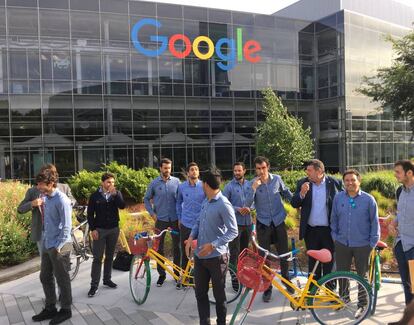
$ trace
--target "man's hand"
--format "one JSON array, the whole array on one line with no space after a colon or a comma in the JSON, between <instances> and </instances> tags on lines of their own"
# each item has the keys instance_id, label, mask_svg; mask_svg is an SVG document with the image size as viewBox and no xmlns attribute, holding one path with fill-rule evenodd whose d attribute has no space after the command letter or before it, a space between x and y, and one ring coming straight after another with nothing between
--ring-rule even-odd
<instances>
[{"instance_id":1,"label":"man's hand","mask_svg":"<svg viewBox=\"0 0 414 325\"><path fill-rule=\"evenodd\" d=\"M214 249L212 244L211 243L207 243L202 246L198 254L198 256L203 257L208 255L211 254Z\"/></svg>"},{"instance_id":2,"label":"man's hand","mask_svg":"<svg viewBox=\"0 0 414 325\"><path fill-rule=\"evenodd\" d=\"M36 199L32 201L31 200L31 204L32 208L39 207L44 203L42 199L40 198L38 198Z\"/></svg>"},{"instance_id":3,"label":"man's hand","mask_svg":"<svg viewBox=\"0 0 414 325\"><path fill-rule=\"evenodd\" d=\"M306 182L302 184L300 194L301 197L304 198L309 190L310 190L310 183L308 182Z\"/></svg>"},{"instance_id":4,"label":"man's hand","mask_svg":"<svg viewBox=\"0 0 414 325\"><path fill-rule=\"evenodd\" d=\"M93 240L98 240L99 238L99 234L97 230L93 230L91 233Z\"/></svg>"},{"instance_id":5,"label":"man's hand","mask_svg":"<svg viewBox=\"0 0 414 325\"><path fill-rule=\"evenodd\" d=\"M156 220L157 222L157 216L158 215L155 214L151 215L151 216L155 223Z\"/></svg>"},{"instance_id":6,"label":"man's hand","mask_svg":"<svg viewBox=\"0 0 414 325\"><path fill-rule=\"evenodd\" d=\"M254 180L253 184L252 182L252 187L255 192L257 188L261 185L262 185L262 182L260 178L258 177L257 176Z\"/></svg>"},{"instance_id":7,"label":"man's hand","mask_svg":"<svg viewBox=\"0 0 414 325\"><path fill-rule=\"evenodd\" d=\"M191 237L190 236L187 240L185 247L185 252L187 257L190 258L190 252L192 245L193 238Z\"/></svg>"},{"instance_id":8,"label":"man's hand","mask_svg":"<svg viewBox=\"0 0 414 325\"><path fill-rule=\"evenodd\" d=\"M241 207L243 208L239 208L239 211L243 216L246 215L250 214L250 210L251 211L249 207Z\"/></svg>"},{"instance_id":9,"label":"man's hand","mask_svg":"<svg viewBox=\"0 0 414 325\"><path fill-rule=\"evenodd\" d=\"M110 194L113 196L117 194L117 191L115 186L111 186L109 189Z\"/></svg>"}]
</instances>

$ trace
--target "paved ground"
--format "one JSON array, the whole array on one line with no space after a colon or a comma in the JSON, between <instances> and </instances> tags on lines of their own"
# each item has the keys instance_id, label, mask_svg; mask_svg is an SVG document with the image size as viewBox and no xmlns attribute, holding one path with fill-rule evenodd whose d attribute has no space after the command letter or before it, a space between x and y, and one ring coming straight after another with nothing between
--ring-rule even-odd
<instances>
[{"instance_id":1,"label":"paved ground","mask_svg":"<svg viewBox=\"0 0 414 325\"><path fill-rule=\"evenodd\" d=\"M140 306L135 304L130 294L128 282L128 272L113 271L113 281L119 284L117 289L111 289L100 286L98 295L92 299L87 297L90 279L90 261L81 264L77 278L72 282L73 298L73 318L64 324L80 325L89 324L95 325L100 324L112 325L119 324L123 325L138 324L143 325L147 324L162 325L198 324L197 310L193 289L179 291L175 290L175 283L171 278L167 280L163 287L159 288L153 285L146 303ZM32 324L31 317L35 312L39 312L43 305L43 293L39 279L39 273L35 272L20 279L0 284L0 325L17 324ZM254 311L249 315L245 324L296 324L297 314L292 310L284 297L275 292L271 303L265 304L260 299L256 299L253 309ZM384 284L381 289L376 315L368 320L364 321L363 324L385 324L399 319L403 310L403 300L402 287L397 284ZM315 324L311 316L307 315L305 324ZM232 313L236 304L232 303L228 309L228 315ZM153 281L157 281L157 275L154 269L153 274ZM210 307L214 316L214 306ZM41 325L49 324L42 321Z\"/></svg>"}]
</instances>

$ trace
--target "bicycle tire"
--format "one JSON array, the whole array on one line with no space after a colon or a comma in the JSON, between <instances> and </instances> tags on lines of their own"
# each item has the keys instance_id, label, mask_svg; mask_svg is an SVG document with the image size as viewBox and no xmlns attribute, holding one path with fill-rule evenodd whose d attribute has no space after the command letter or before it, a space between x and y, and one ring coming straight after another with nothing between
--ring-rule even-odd
<instances>
[{"instance_id":1,"label":"bicycle tire","mask_svg":"<svg viewBox=\"0 0 414 325\"><path fill-rule=\"evenodd\" d=\"M146 300L148 296L150 290L151 280L151 272L148 258L144 261L142 256L137 255L132 258L129 274L129 281L130 289L132 296L134 300L138 305L142 305Z\"/></svg>"},{"instance_id":2,"label":"bicycle tire","mask_svg":"<svg viewBox=\"0 0 414 325\"><path fill-rule=\"evenodd\" d=\"M319 287L314 286L311 291L311 296L307 301L313 316L316 321L321 324L350 324L355 325L360 323L369 316L372 303L372 298L370 286L365 279L354 273L342 271L338 271L327 275L321 278L318 282ZM345 294L337 291L345 290L346 297L341 298L342 303L345 303L345 307L336 309L332 308L332 301L320 299L322 301L317 300L318 292L325 287L340 297ZM358 318L355 318L355 313L359 307L359 299L360 297L367 301L362 303L366 306ZM342 314L345 320L339 320ZM325 306L328 308L321 308L321 306ZM351 305L356 303L356 307ZM326 318L328 320L323 320L322 318ZM315 305L315 309L311 307ZM355 290L356 292L356 300L355 297Z\"/></svg>"},{"instance_id":3,"label":"bicycle tire","mask_svg":"<svg viewBox=\"0 0 414 325\"><path fill-rule=\"evenodd\" d=\"M251 290L250 288L244 288L243 294L242 292L240 298L240 299L234 311L231 319L229 325L233 325L236 324L236 319L240 312L242 308L246 301L246 299L248 295ZM238 324L239 325L243 324L243 323L246 318L249 311L246 309L244 314L242 316Z\"/></svg>"},{"instance_id":4,"label":"bicycle tire","mask_svg":"<svg viewBox=\"0 0 414 325\"><path fill-rule=\"evenodd\" d=\"M377 253L374 259L374 269L372 277L371 284L370 282L372 293L372 303L371 310L370 314L373 315L375 314L377 302L379 288L379 284L381 280L380 258L380 257Z\"/></svg>"},{"instance_id":5,"label":"bicycle tire","mask_svg":"<svg viewBox=\"0 0 414 325\"><path fill-rule=\"evenodd\" d=\"M69 267L68 274L69 272L70 281L73 281L76 277L78 273L80 265L80 261L81 257L79 256L77 252L77 249L74 244L73 246L69 256Z\"/></svg>"},{"instance_id":6,"label":"bicycle tire","mask_svg":"<svg viewBox=\"0 0 414 325\"><path fill-rule=\"evenodd\" d=\"M242 286L238 280L236 272L234 267L230 264L229 264L225 278L226 279L225 288L226 298L227 304L229 304L235 301L240 295L242 290ZM215 298L214 300L213 290L209 290L209 300L211 304L215 304ZM210 283L210 287L211 289L211 285Z\"/></svg>"}]
</instances>

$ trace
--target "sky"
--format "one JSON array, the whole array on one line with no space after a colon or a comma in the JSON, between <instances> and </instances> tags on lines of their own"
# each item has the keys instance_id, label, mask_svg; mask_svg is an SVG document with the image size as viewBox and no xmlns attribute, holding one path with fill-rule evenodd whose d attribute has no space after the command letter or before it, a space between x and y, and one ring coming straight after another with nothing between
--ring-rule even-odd
<instances>
[{"instance_id":1,"label":"sky","mask_svg":"<svg viewBox=\"0 0 414 325\"><path fill-rule=\"evenodd\" d=\"M205 7L212 8L224 9L256 13L267 14L271 14L289 5L298 1L299 0L255 0L251 1L237 0L208 0L210 1L202 0L157 0L156 2L170 3L188 5ZM395 0L395 1L403 3L409 6L414 8L414 0Z\"/></svg>"}]
</instances>

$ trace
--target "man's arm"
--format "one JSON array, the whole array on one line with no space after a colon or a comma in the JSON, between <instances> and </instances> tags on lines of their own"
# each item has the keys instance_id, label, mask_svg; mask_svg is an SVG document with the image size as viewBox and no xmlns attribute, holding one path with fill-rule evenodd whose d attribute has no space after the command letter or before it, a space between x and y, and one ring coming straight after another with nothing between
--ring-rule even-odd
<instances>
[{"instance_id":1,"label":"man's arm","mask_svg":"<svg viewBox=\"0 0 414 325\"><path fill-rule=\"evenodd\" d=\"M68 184L64 184L65 193L69 199L71 203L72 208L73 207L77 205L77 201L76 200L72 194L71 189Z\"/></svg>"},{"instance_id":2,"label":"man's arm","mask_svg":"<svg viewBox=\"0 0 414 325\"><path fill-rule=\"evenodd\" d=\"M370 245L373 249L375 247L380 237L380 228L378 214L378 208L374 198L372 197L371 196L371 201L369 207L369 215L371 224L370 239Z\"/></svg>"},{"instance_id":3,"label":"man's arm","mask_svg":"<svg viewBox=\"0 0 414 325\"><path fill-rule=\"evenodd\" d=\"M144 197L144 204L146 209L151 216L154 216L155 214L153 207L150 201L153 197L153 182L151 182L147 189L146 193Z\"/></svg>"},{"instance_id":4,"label":"man's arm","mask_svg":"<svg viewBox=\"0 0 414 325\"><path fill-rule=\"evenodd\" d=\"M337 207L338 203L338 198L337 194L334 198L332 206L331 217L330 226L331 230L331 234L334 241L336 241L338 236L338 211Z\"/></svg>"},{"instance_id":5,"label":"man's arm","mask_svg":"<svg viewBox=\"0 0 414 325\"><path fill-rule=\"evenodd\" d=\"M182 190L181 186L179 186L177 191L176 208L176 212L179 222L181 222L182 210L183 197Z\"/></svg>"},{"instance_id":6,"label":"man's arm","mask_svg":"<svg viewBox=\"0 0 414 325\"><path fill-rule=\"evenodd\" d=\"M238 231L237 222L234 211L230 203L225 202L221 208L220 214L227 229L227 231L221 236L214 241L212 243L214 247L216 247L224 245L230 242L238 236Z\"/></svg>"},{"instance_id":7,"label":"man's arm","mask_svg":"<svg viewBox=\"0 0 414 325\"><path fill-rule=\"evenodd\" d=\"M116 206L120 209L124 209L125 207L125 202L123 198L122 193L118 190L117 189L116 195L114 197L114 201Z\"/></svg>"},{"instance_id":8,"label":"man's arm","mask_svg":"<svg viewBox=\"0 0 414 325\"><path fill-rule=\"evenodd\" d=\"M290 202L291 202L293 196L288 187L286 186L281 178L280 176L279 181L280 179L281 195L285 201Z\"/></svg>"},{"instance_id":9,"label":"man's arm","mask_svg":"<svg viewBox=\"0 0 414 325\"><path fill-rule=\"evenodd\" d=\"M72 226L72 208L71 203L69 199L65 200L62 200L62 201L58 209L59 217L62 227L58 240L58 244L56 248L58 250L60 250L66 242L68 237L69 237L71 232Z\"/></svg>"},{"instance_id":10,"label":"man's arm","mask_svg":"<svg viewBox=\"0 0 414 325\"><path fill-rule=\"evenodd\" d=\"M91 231L95 230L94 220L95 218L95 199L94 194L92 194L89 199L88 203L87 212L87 217L90 230Z\"/></svg>"},{"instance_id":11,"label":"man's arm","mask_svg":"<svg viewBox=\"0 0 414 325\"><path fill-rule=\"evenodd\" d=\"M26 191L24 199L21 201L17 209L17 212L21 214L23 214L32 210L32 201L36 199L37 198L33 196L34 188L30 188Z\"/></svg>"},{"instance_id":12,"label":"man's arm","mask_svg":"<svg viewBox=\"0 0 414 325\"><path fill-rule=\"evenodd\" d=\"M292 207L296 208L300 208L302 205L304 197L301 196L302 184L304 183L303 180L299 180L297 183L296 190L292 198L291 203Z\"/></svg>"}]
</instances>

